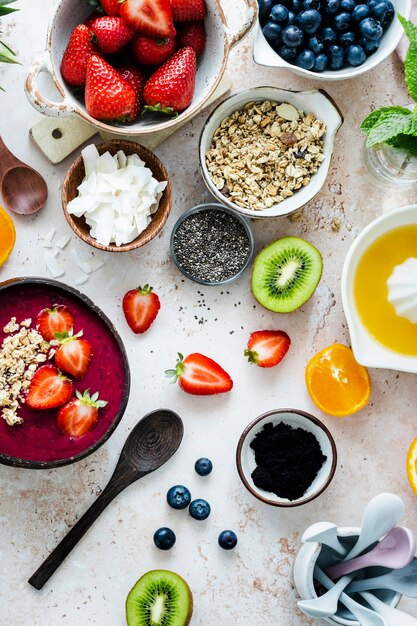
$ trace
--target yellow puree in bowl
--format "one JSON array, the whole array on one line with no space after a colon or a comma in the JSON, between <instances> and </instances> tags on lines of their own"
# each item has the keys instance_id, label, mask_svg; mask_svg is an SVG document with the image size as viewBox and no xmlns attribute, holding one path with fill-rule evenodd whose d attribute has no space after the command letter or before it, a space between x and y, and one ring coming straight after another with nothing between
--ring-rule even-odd
<instances>
[{"instance_id":1,"label":"yellow puree in bowl","mask_svg":"<svg viewBox=\"0 0 417 626\"><path fill-rule=\"evenodd\" d=\"M394 351L406 355L417 356L417 325L397 315L393 306L388 300L388 292L387 281L396 265L401 264L411 257L417 258L417 225L410 225L397 228L376 240L364 253L358 264L354 281L354 294L357 310L364 325L377 341Z\"/></svg>"}]
</instances>

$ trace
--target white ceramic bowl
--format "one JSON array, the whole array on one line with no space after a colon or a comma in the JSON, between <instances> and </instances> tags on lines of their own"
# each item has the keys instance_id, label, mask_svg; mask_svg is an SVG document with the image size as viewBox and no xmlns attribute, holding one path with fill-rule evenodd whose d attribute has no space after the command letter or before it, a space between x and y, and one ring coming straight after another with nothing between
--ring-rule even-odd
<instances>
[{"instance_id":1,"label":"white ceramic bowl","mask_svg":"<svg viewBox=\"0 0 417 626\"><path fill-rule=\"evenodd\" d=\"M328 428L315 417L300 410L290 409L279 409L265 413L251 422L243 432L238 443L236 455L237 469L242 482L251 494L266 504L279 507L293 507L302 505L315 499L327 488L333 478L337 464L337 454L335 442ZM278 496L257 487L250 476L256 467L254 451L249 447L256 434L268 423L275 425L282 422L295 428L299 427L313 434L319 442L322 452L327 458L314 480L302 498L293 501Z\"/></svg>"},{"instance_id":2,"label":"white ceramic bowl","mask_svg":"<svg viewBox=\"0 0 417 626\"><path fill-rule=\"evenodd\" d=\"M354 278L358 264L363 254L376 239L396 228L412 224L417 226L417 205L409 205L395 210L374 220L361 232L352 245L346 257L343 270L341 284L343 305L350 332L352 347L356 360L363 366L417 373L417 357L403 355L393 351L379 343L364 326L356 309L354 294Z\"/></svg>"},{"instance_id":3,"label":"white ceramic bowl","mask_svg":"<svg viewBox=\"0 0 417 626\"><path fill-rule=\"evenodd\" d=\"M295 585L299 595L302 600L309 600L317 597L314 585L313 574L315 565L323 550L327 549L324 545L317 542L303 544L298 553L294 562L293 575ZM323 619L328 623L346 626L360 626L358 621L349 618L349 612L346 610L340 611L334 616ZM401 598L401 594L392 591L384 590L380 590L375 592L381 600L394 607L398 604ZM337 529L338 538L349 540L357 537L361 528L349 527L342 527Z\"/></svg>"},{"instance_id":4,"label":"white ceramic bowl","mask_svg":"<svg viewBox=\"0 0 417 626\"><path fill-rule=\"evenodd\" d=\"M201 133L199 149L200 168L206 185L211 193L222 203L249 217L263 218L283 216L294 212L303 206L319 193L326 179L329 170L335 136L343 121L342 115L331 98L323 90L312 90L300 92L295 92L274 87L262 86L240 92L224 100L209 116ZM300 189L291 197L269 208L261 210L253 210L240 207L234 203L217 189L210 176L206 163L205 156L209 149L215 132L223 120L237 110L242 109L248 102L269 100L288 103L307 113L311 112L319 119L326 123L327 131L324 137L324 152L325 158L316 174L312 175L310 183Z\"/></svg>"},{"instance_id":5,"label":"white ceramic bowl","mask_svg":"<svg viewBox=\"0 0 417 626\"><path fill-rule=\"evenodd\" d=\"M380 48L373 54L360 66L356 68L351 67L335 71L326 71L319 73L314 72L300 68L287 62L276 53L266 40L258 23L256 30L253 51L253 58L256 63L264 66L285 68L290 70L297 74L321 81L326 80L330 81L343 80L356 77L374 68L389 56L397 46L404 32L398 20L395 16L393 21L382 38ZM392 0L396 11L406 18L410 17L411 5L411 0Z\"/></svg>"},{"instance_id":6,"label":"white ceramic bowl","mask_svg":"<svg viewBox=\"0 0 417 626\"><path fill-rule=\"evenodd\" d=\"M205 20L207 36L206 48L198 63L195 95L190 106L176 118L167 118L163 121L151 121L140 118L134 124L117 126L95 120L87 112L85 105L74 97L72 91L66 84L61 74L60 67L62 57L71 33L76 26L84 21L93 10L88 0L59 0L48 29L46 50L41 57L33 63L26 81L26 93L30 102L39 112L54 117L76 114L102 131L117 133L127 137L136 137L174 127L195 115L204 105L214 92L223 75L231 48L243 38L255 23L257 15L257 0L244 0L246 11L244 22L235 29L229 28L219 0L206 0L208 13ZM51 74L55 84L63 99L59 102L53 102L41 93L38 80L41 71Z\"/></svg>"}]
</instances>

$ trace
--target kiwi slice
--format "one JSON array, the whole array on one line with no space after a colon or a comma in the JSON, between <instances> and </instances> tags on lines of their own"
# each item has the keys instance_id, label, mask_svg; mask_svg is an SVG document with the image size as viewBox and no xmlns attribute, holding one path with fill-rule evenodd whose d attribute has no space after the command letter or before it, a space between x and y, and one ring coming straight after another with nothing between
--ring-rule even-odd
<instances>
[{"instance_id":1,"label":"kiwi slice","mask_svg":"<svg viewBox=\"0 0 417 626\"><path fill-rule=\"evenodd\" d=\"M313 245L301 238L295 237L285 237L270 244L259 253L254 262L252 277L252 291L254 296L262 306L274 312L285 313L291 312L298 308L310 298L316 290L322 274L322 258L320 253Z\"/></svg>"},{"instance_id":2,"label":"kiwi slice","mask_svg":"<svg viewBox=\"0 0 417 626\"><path fill-rule=\"evenodd\" d=\"M187 626L191 619L193 605L192 594L188 585L178 574L165 570L152 570L140 578L129 593L126 602L126 614L128 626Z\"/></svg>"}]
</instances>

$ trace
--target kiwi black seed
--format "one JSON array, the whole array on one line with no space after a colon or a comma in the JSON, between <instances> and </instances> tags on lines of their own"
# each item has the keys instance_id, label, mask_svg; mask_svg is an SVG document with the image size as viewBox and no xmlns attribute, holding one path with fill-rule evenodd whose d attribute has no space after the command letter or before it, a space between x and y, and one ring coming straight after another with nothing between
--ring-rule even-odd
<instances>
[{"instance_id":1,"label":"kiwi black seed","mask_svg":"<svg viewBox=\"0 0 417 626\"><path fill-rule=\"evenodd\" d=\"M298 308L308 300L316 290L322 274L322 257L320 253L313 245L301 238L295 237L285 237L270 244L259 253L254 262L252 277L252 292L260 304L273 312L286 313L293 311Z\"/></svg>"},{"instance_id":2,"label":"kiwi black seed","mask_svg":"<svg viewBox=\"0 0 417 626\"><path fill-rule=\"evenodd\" d=\"M165 570L151 570L139 579L128 595L126 602L126 614L128 626L187 626L191 619L193 604L192 594L188 585L178 574Z\"/></svg>"}]
</instances>

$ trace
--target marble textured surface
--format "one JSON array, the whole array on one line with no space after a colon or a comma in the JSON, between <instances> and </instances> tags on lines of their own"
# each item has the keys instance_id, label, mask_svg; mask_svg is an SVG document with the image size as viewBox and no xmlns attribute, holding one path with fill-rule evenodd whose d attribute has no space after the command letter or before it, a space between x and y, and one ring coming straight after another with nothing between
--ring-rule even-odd
<instances>
[{"instance_id":1,"label":"marble textured surface","mask_svg":"<svg viewBox=\"0 0 417 626\"><path fill-rule=\"evenodd\" d=\"M239 626L303 626L311 622L296 610L291 570L301 531L310 523L326 518L342 525L359 524L363 507L372 495L388 490L401 494L407 505L406 523L416 531L416 501L405 476L405 455L411 441L417 434L415 376L388 371L372 371L373 389L371 404L359 414L341 421L318 413L304 388L305 363L318 350L335 341L350 342L340 298L340 276L345 253L358 232L376 215L415 200L415 190L400 192L379 187L367 176L362 155L363 138L357 126L371 108L385 104L408 102L400 63L394 55L373 71L351 82L315 84L287 72L254 66L251 56L251 36L231 54L229 67L235 90L266 84L295 89L323 86L339 105L346 120L337 139L329 178L321 194L305 207L296 223L286 218L253 222L257 250L272 239L291 234L305 236L324 253L324 276L315 296L300 310L288 316L274 315L256 306L249 289L249 274L227 289L202 288L182 280L169 257L169 235L175 219L185 208L209 199L197 168L197 140L207 112L200 115L156 150L172 176L174 199L173 213L160 236L142 250L125 255L99 255L106 263L82 288L113 320L126 343L132 370L132 394L125 417L113 436L98 452L78 464L53 471L35 472L0 466L0 623L18 626L124 625L124 598L135 581L147 570L158 567L176 570L188 580L194 592L195 610L193 626L222 626L232 622ZM237 440L245 425L263 411L280 407L299 407L320 416L333 433L339 452L338 471L329 489L319 499L299 509L278 510L259 503L244 489L236 473L234 456ZM51 6L43 0L21 2L21 12L4 21L5 39L16 48L23 65L1 69L0 80L7 92L0 95L0 132L8 146L21 158L39 169L48 181L51 196L45 209L34 217L15 217L17 240L14 254L0 270L0 280L19 275L47 275L40 238L54 225L60 236L69 232L60 206L59 187L72 158L53 168L29 142L28 129L38 117L25 99L22 84L31 60L42 50ZM127 433L141 416L159 406L173 407L184 419L185 439L179 452L162 470L131 487L111 505L41 593L35 591L25 581L99 493L110 476ZM186 395L166 381L162 371L174 362L177 351L201 351L218 359L233 376L236 388L227 397L199 399ZM280 367L266 372L248 365L241 354L250 331L260 328L283 328L292 336L292 349ZM161 316L144 337L133 337L124 321L120 303L124 291L146 281L152 283L162 300ZM213 515L204 523L193 522L184 512L170 511L165 502L165 491L175 482L189 485L194 495L209 499ZM174 528L179 539L170 553L159 553L152 545L153 531L163 524ZM239 533L239 548L230 554L220 550L215 539L223 528L233 528ZM63 256L67 274L61 280L73 285L80 273L71 262L70 247L86 253L84 244L73 239ZM208 479L199 478L193 471L194 460L203 454L212 458L216 469ZM416 602L404 599L401 605L417 617ZM340 220L340 230L334 230L335 220Z\"/></svg>"}]
</instances>

